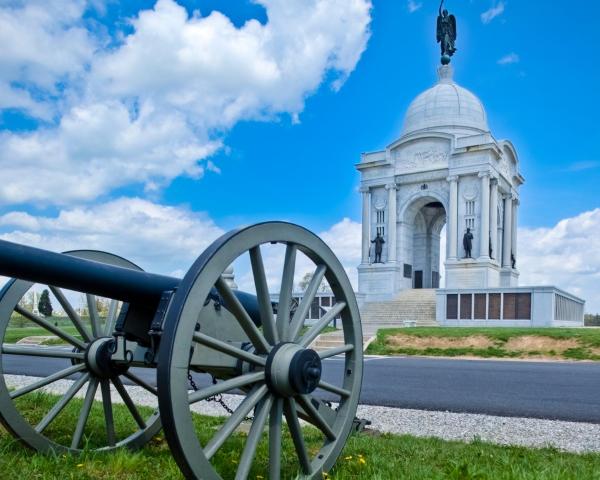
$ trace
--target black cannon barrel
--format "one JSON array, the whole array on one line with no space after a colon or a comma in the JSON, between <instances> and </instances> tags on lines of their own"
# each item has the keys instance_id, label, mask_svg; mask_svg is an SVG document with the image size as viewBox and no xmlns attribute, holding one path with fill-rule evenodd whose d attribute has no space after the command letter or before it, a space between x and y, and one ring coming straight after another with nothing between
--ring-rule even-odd
<instances>
[{"instance_id":1,"label":"black cannon barrel","mask_svg":"<svg viewBox=\"0 0 600 480\"><path fill-rule=\"evenodd\" d=\"M106 264L94 261L0 240L0 275L63 288L118 300L133 304L155 307L158 303L163 292L173 290L179 286L181 279L173 277L150 273ZM261 325L260 313L256 296L235 289L234 293L255 323ZM218 295L215 288L213 294Z\"/></svg>"},{"instance_id":2,"label":"black cannon barrel","mask_svg":"<svg viewBox=\"0 0 600 480\"><path fill-rule=\"evenodd\" d=\"M180 284L181 280L177 278L139 271L105 264L93 261L0 240L0 275L11 277L97 295L131 303L156 304L160 298L162 292L174 289Z\"/></svg>"}]
</instances>

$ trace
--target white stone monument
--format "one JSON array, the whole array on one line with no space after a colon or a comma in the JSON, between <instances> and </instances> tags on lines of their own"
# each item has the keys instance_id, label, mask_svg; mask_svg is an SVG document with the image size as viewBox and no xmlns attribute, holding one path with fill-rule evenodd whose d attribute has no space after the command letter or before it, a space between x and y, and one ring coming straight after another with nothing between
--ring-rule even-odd
<instances>
[{"instance_id":1,"label":"white stone monument","mask_svg":"<svg viewBox=\"0 0 600 480\"><path fill-rule=\"evenodd\" d=\"M362 212L362 261L358 268L359 278L358 294L361 302L390 300L407 288L440 288L441 234L445 231L446 258L444 283L446 288L479 288L514 287L518 285L517 219L519 203L519 187L525 182L519 171L519 160L514 146L507 140L496 140L490 131L482 102L472 93L454 82L452 66L445 65L438 67L438 83L415 98L408 108L401 137L383 150L363 154L357 168L361 174ZM376 245L373 241L378 233L384 239L380 263L376 263ZM468 228L473 237L470 258L463 242Z\"/></svg>"}]
</instances>

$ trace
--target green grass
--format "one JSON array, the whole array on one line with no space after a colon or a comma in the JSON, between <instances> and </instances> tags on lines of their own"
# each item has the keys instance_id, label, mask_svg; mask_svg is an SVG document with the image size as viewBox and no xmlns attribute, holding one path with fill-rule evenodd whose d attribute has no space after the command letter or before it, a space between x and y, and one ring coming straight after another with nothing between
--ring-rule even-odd
<instances>
[{"instance_id":1,"label":"green grass","mask_svg":"<svg viewBox=\"0 0 600 480\"><path fill-rule=\"evenodd\" d=\"M406 355L446 356L454 357L459 356L472 356L486 358L533 358L542 356L560 359L600 361L600 329L590 328L533 328L443 327L418 327L414 328L383 329L378 332L376 340L370 344L367 350L368 354L389 355L399 354ZM390 344L390 337L402 335L424 339L438 339L443 338L453 340L476 336L482 336L488 338L493 345L485 348L450 346L443 348L424 345L417 348L409 346L395 345ZM561 351L550 349L542 351L538 350L514 350L507 348L507 341L524 336L532 336L548 338L554 340L571 340L577 343L576 347L565 348Z\"/></svg>"},{"instance_id":2,"label":"green grass","mask_svg":"<svg viewBox=\"0 0 600 480\"><path fill-rule=\"evenodd\" d=\"M52 333L40 327L8 327L4 339L4 343L15 343L24 338L31 336L50 336ZM61 330L62 330L78 338L80 338L79 334L74 326L61 326ZM59 340L59 343L65 343Z\"/></svg>"},{"instance_id":3,"label":"green grass","mask_svg":"<svg viewBox=\"0 0 600 480\"><path fill-rule=\"evenodd\" d=\"M326 478L337 479L404 479L421 480L440 479L473 480L527 480L600 479L600 454L579 455L550 449L529 449L521 447L498 446L478 441L467 443L366 432L351 436L335 467ZM143 449L137 452L120 451L112 454L98 454L89 450L79 456L63 455L45 455L33 453L16 441L0 428L0 469L3 478L52 479L112 479L145 480L149 478L178 479L182 477L172 458L162 432ZM245 434L235 434L219 451L213 463L224 478L234 478L236 465L245 441ZM81 402L74 402L69 410L59 416L47 434L60 441L69 441ZM27 395L20 404L30 421L37 421L56 399L47 394ZM104 432L101 405L94 405L86 435L88 446L92 447L103 440ZM283 448L283 478L295 478L297 465L289 436L285 434ZM194 420L201 442L206 442L223 419L194 415ZM267 478L268 452L265 438L258 451L250 479ZM124 407L115 405L116 432L125 436L133 428ZM315 453L320 437L313 428L305 428L305 437L310 450ZM145 414L151 414L151 409L139 408Z\"/></svg>"}]
</instances>

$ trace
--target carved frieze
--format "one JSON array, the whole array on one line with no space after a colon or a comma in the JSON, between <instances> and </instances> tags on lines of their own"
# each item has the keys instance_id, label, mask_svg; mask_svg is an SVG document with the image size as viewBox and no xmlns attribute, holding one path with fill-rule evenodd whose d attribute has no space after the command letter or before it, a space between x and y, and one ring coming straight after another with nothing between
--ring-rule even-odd
<instances>
[{"instance_id":1,"label":"carved frieze","mask_svg":"<svg viewBox=\"0 0 600 480\"><path fill-rule=\"evenodd\" d=\"M441 139L427 139L403 145L394 151L394 157L397 173L402 173L411 171L430 170L447 167L449 156L449 145L448 141Z\"/></svg>"}]
</instances>

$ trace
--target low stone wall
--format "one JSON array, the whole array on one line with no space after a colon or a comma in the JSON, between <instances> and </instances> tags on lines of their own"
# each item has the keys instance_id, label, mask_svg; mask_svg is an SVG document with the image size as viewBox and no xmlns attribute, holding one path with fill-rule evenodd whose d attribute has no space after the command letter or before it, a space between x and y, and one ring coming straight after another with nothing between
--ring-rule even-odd
<instances>
[{"instance_id":1,"label":"low stone wall","mask_svg":"<svg viewBox=\"0 0 600 480\"><path fill-rule=\"evenodd\" d=\"M491 288L481 289L437 289L436 294L436 316L439 323L444 326L499 326L522 327L579 327L584 325L584 309L585 301L553 286L537 286L531 287Z\"/></svg>"}]
</instances>

